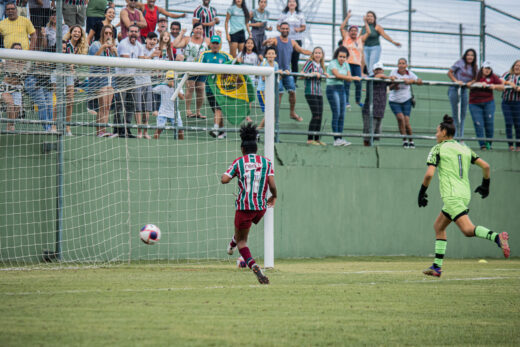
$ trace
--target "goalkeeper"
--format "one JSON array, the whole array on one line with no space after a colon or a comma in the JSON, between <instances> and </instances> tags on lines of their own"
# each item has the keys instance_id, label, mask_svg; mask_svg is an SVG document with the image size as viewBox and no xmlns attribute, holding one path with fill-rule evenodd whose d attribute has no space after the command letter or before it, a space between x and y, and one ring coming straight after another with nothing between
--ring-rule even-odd
<instances>
[{"instance_id":1,"label":"goalkeeper","mask_svg":"<svg viewBox=\"0 0 520 347\"><path fill-rule=\"evenodd\" d=\"M468 209L471 193L468 175L470 164L475 164L482 168L483 174L482 184L474 190L484 198L489 195L490 172L490 166L470 149L454 140L455 128L452 117L445 115L443 120L437 128L436 134L437 144L431 149L427 161L428 167L418 197L418 207L425 207L428 203L426 191L434 175L436 168L438 169L440 191L444 205L434 224L434 228L436 236L435 247L435 259L432 266L422 272L426 275L440 277L442 264L446 249L447 241L446 229L453 220L465 236L470 237L476 236L496 243L502 250L505 257L509 257L510 251L507 232L497 233L482 226L474 226L468 215Z\"/></svg>"}]
</instances>

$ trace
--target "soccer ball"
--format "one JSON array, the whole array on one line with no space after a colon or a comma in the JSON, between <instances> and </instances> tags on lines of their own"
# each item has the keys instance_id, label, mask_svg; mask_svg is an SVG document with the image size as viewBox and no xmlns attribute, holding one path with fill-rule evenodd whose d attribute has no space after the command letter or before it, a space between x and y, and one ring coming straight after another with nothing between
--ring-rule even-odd
<instances>
[{"instance_id":1,"label":"soccer ball","mask_svg":"<svg viewBox=\"0 0 520 347\"><path fill-rule=\"evenodd\" d=\"M246 268L247 266L246 262L242 256L240 256L237 260L237 268Z\"/></svg>"},{"instance_id":2,"label":"soccer ball","mask_svg":"<svg viewBox=\"0 0 520 347\"><path fill-rule=\"evenodd\" d=\"M160 240L161 235L161 231L160 230L156 225L152 224L148 224L141 228L139 235L141 240L141 241L149 245L152 245L156 243Z\"/></svg>"}]
</instances>

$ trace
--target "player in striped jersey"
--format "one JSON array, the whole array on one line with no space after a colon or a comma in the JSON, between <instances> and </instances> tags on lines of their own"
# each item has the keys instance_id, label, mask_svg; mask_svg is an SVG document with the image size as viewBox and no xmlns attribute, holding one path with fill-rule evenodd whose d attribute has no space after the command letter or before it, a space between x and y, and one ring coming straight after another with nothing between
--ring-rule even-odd
<instances>
[{"instance_id":1,"label":"player in striped jersey","mask_svg":"<svg viewBox=\"0 0 520 347\"><path fill-rule=\"evenodd\" d=\"M437 129L436 136L438 144L431 149L427 161L428 168L424 177L418 198L418 207L425 207L428 203L426 191L438 167L439 183L441 195L444 205L434 224L434 228L436 236L435 247L435 259L433 265L422 273L426 275L440 277L442 264L446 249L447 240L446 229L453 220L466 237L477 237L489 240L496 243L502 250L505 257L509 258L510 252L507 232L497 233L482 226L475 226L471 221L468 215L468 207L471 197L471 193L468 175L471 163L481 167L483 174L482 186L477 187L475 191L481 195L483 199L489 195L490 165L480 158L469 148L452 139L455 133L455 126L451 117L446 114Z\"/></svg>"},{"instance_id":2,"label":"player in striped jersey","mask_svg":"<svg viewBox=\"0 0 520 347\"><path fill-rule=\"evenodd\" d=\"M215 8L210 6L210 0L203 0L201 5L198 6L194 11L192 22L192 24L199 22L201 23L204 29L204 37L209 38L214 35L214 26L219 24L221 22L217 16L217 12Z\"/></svg>"},{"instance_id":3,"label":"player in striped jersey","mask_svg":"<svg viewBox=\"0 0 520 347\"><path fill-rule=\"evenodd\" d=\"M236 176L238 180L239 193L236 200L235 229L234 235L228 247L228 254L232 255L235 248L238 247L239 252L246 261L249 267L255 274L261 284L269 284L269 279L263 273L258 264L256 264L247 245L247 239L252 223L258 224L265 213L267 207L274 207L277 195L277 191L274 178L274 171L273 166L270 160L262 156L256 154L257 150L257 138L258 132L255 125L249 123L241 127L240 135L242 140L241 147L243 156L236 159L222 176L221 181L223 184L227 184ZM267 191L268 187L271 193L271 197L267 198Z\"/></svg>"}]
</instances>

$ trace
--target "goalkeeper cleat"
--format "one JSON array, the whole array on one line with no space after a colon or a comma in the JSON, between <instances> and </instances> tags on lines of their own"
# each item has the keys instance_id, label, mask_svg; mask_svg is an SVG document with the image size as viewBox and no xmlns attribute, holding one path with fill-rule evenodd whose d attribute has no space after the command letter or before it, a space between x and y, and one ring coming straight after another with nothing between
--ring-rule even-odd
<instances>
[{"instance_id":1,"label":"goalkeeper cleat","mask_svg":"<svg viewBox=\"0 0 520 347\"><path fill-rule=\"evenodd\" d=\"M508 242L509 237L507 232L503 232L499 234L499 246L502 250L505 258L509 258L510 254L510 248Z\"/></svg>"},{"instance_id":2,"label":"goalkeeper cleat","mask_svg":"<svg viewBox=\"0 0 520 347\"><path fill-rule=\"evenodd\" d=\"M423 271L423 274L430 276L438 277L442 277L441 276L442 271L440 267L436 267L432 265L432 266L427 269Z\"/></svg>"},{"instance_id":3,"label":"goalkeeper cleat","mask_svg":"<svg viewBox=\"0 0 520 347\"><path fill-rule=\"evenodd\" d=\"M229 255L233 255L234 251L236 247L237 246L233 247L229 244L228 245L227 250L227 254Z\"/></svg>"},{"instance_id":4,"label":"goalkeeper cleat","mask_svg":"<svg viewBox=\"0 0 520 347\"><path fill-rule=\"evenodd\" d=\"M259 265L255 263L251 268L251 269L257 277L258 280L260 284L269 284L269 280L267 276L264 275Z\"/></svg>"}]
</instances>

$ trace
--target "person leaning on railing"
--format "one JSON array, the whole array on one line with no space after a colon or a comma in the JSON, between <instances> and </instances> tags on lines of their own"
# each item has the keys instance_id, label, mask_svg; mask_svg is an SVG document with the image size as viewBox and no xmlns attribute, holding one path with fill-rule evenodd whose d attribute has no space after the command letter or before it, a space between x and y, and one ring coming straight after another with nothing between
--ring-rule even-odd
<instances>
[{"instance_id":1,"label":"person leaning on railing","mask_svg":"<svg viewBox=\"0 0 520 347\"><path fill-rule=\"evenodd\" d=\"M387 96L387 87L388 83L383 81L373 81L372 84L373 99L372 97L373 109L373 125L372 129L374 134L381 134L381 126L386 106ZM366 99L362 109L363 125L363 133L367 134L370 133L370 88L367 87ZM395 80L396 76L386 76L384 73L384 66L380 61L373 65L373 78ZM370 146L370 138L366 137L364 140L364 146ZM379 137L374 137L375 142L379 140Z\"/></svg>"},{"instance_id":2,"label":"person leaning on railing","mask_svg":"<svg viewBox=\"0 0 520 347\"><path fill-rule=\"evenodd\" d=\"M315 47L308 61L307 60L302 69L302 73L310 74L305 79L305 97L311 111L312 117L309 124L308 131L319 132L321 131L321 127L323 110L323 96L321 86L321 80L322 76L329 76L325 74L324 55L324 50L320 47ZM320 140L320 135L308 135L307 143L313 145L320 145L325 146L326 144Z\"/></svg>"},{"instance_id":3,"label":"person leaning on railing","mask_svg":"<svg viewBox=\"0 0 520 347\"><path fill-rule=\"evenodd\" d=\"M477 55L474 49L471 48L466 50L461 59L457 60L453 65L448 72L448 76L450 80L458 84L462 87L467 85L475 79L478 70L476 61ZM455 120L456 132L456 137L464 137L464 124L468 106L469 97L467 88L458 88L455 86L450 86L448 90L448 94L451 105L453 119ZM460 111L460 119L459 116L459 109Z\"/></svg>"},{"instance_id":4,"label":"person leaning on railing","mask_svg":"<svg viewBox=\"0 0 520 347\"><path fill-rule=\"evenodd\" d=\"M469 84L475 88L470 89L469 102L469 107L475 129L477 138L494 138L494 122L495 106L493 90L504 90L504 86L502 81L498 76L493 73L492 66L489 61L485 61L478 72L475 80ZM481 150L488 150L492 149L492 142L488 141L478 140Z\"/></svg>"},{"instance_id":5,"label":"person leaning on railing","mask_svg":"<svg viewBox=\"0 0 520 347\"><path fill-rule=\"evenodd\" d=\"M395 83L390 85L389 104L397 119L398 123L399 131L401 135L412 135L412 130L410 122L411 109L414 105L414 100L410 84L422 84L422 80L416 76L413 72L408 69L407 60L401 57L398 61L398 68L393 70L390 75L395 77L396 79L403 80L405 83ZM403 148L409 148L414 149L415 145L411 136L408 140L405 136L403 139Z\"/></svg>"},{"instance_id":6,"label":"person leaning on railing","mask_svg":"<svg viewBox=\"0 0 520 347\"><path fill-rule=\"evenodd\" d=\"M502 101L502 111L503 111L506 129L506 135L508 139L513 139L513 125L515 130L515 136L516 140L520 140L520 60L516 60L513 64L509 71L505 73L502 77L504 84L513 87L510 89L506 89L503 94ZM513 142L509 142L509 150L512 151L514 150ZM520 143L516 143L516 151L520 151Z\"/></svg>"}]
</instances>

